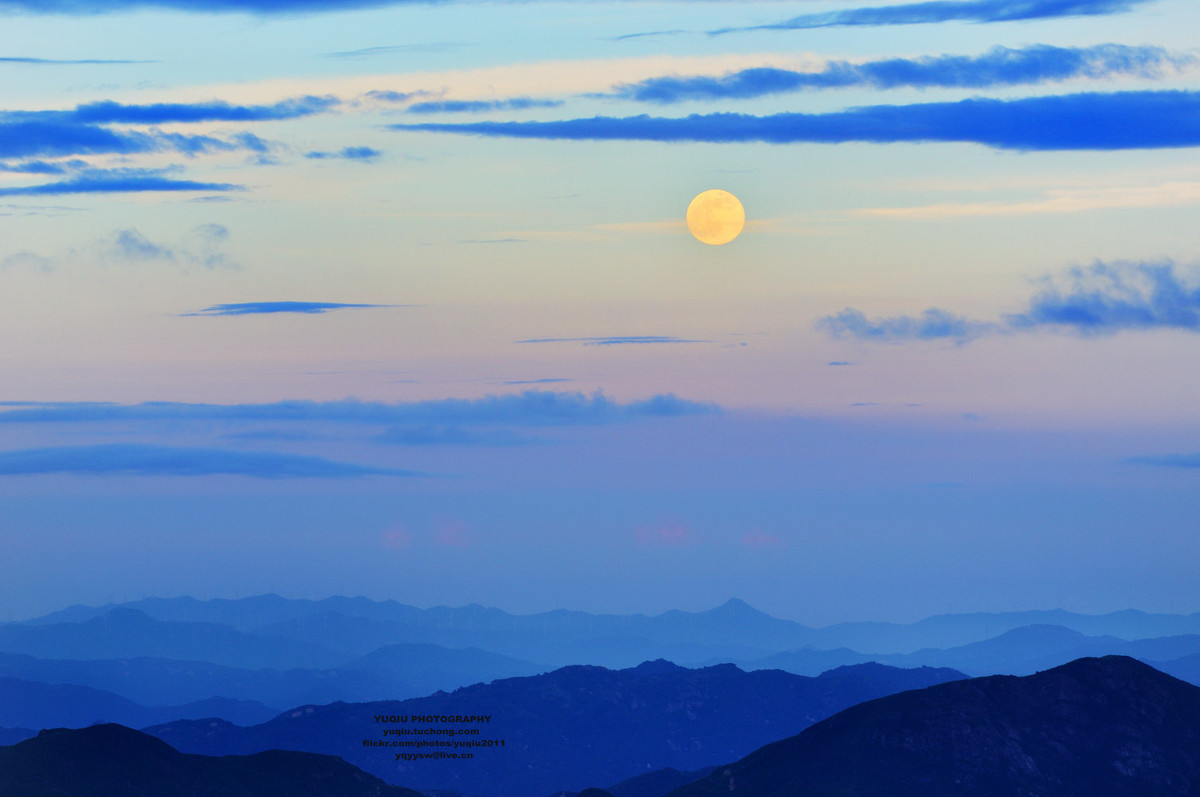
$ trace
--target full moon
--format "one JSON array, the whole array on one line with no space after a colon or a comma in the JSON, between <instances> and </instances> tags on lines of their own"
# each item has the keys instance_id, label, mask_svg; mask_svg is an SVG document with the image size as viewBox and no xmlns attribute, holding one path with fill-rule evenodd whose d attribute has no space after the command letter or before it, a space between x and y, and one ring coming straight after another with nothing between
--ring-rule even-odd
<instances>
[{"instance_id":1,"label":"full moon","mask_svg":"<svg viewBox=\"0 0 1200 797\"><path fill-rule=\"evenodd\" d=\"M686 219L689 230L697 240L710 245L720 245L728 243L738 236L744 227L745 219L745 211L737 197L726 191L718 189L711 189L698 194L687 207Z\"/></svg>"}]
</instances>

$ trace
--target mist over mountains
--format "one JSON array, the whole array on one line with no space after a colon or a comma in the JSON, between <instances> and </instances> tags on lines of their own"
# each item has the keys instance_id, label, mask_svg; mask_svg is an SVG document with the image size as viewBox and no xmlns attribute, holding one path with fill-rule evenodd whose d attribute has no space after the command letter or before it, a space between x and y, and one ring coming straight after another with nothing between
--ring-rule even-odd
<instances>
[{"instance_id":1,"label":"mist over mountains","mask_svg":"<svg viewBox=\"0 0 1200 797\"><path fill-rule=\"evenodd\" d=\"M237 600L149 599L102 607L77 606L24 622L0 624L0 677L47 685L73 685L99 691L72 718L36 707L10 712L0 726L35 729L63 724L78 727L100 719L142 726L164 721L163 706L174 713L169 719L199 718L198 712L236 724L255 724L293 706L415 698L498 679L534 675L567 665L586 664L621 669L662 658L692 668L732 662L745 671L777 669L810 677L840 666L876 662L903 668L945 666L969 675L1028 674L1086 656L1129 655L1179 677L1200 683L1200 615L1163 615L1128 611L1099 616L1050 611L935 616L914 624L848 623L817 629L767 615L736 599L706 612L671 611L658 615L599 615L563 610L522 616L479 606L421 609L390 601L335 597L313 602L265 595ZM117 697L138 705L118 710Z\"/></svg>"}]
</instances>

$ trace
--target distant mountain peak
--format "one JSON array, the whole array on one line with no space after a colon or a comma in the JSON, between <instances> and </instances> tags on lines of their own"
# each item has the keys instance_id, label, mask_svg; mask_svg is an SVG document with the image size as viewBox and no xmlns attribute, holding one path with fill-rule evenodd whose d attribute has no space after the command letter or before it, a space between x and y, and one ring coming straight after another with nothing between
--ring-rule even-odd
<instances>
[{"instance_id":1,"label":"distant mountain peak","mask_svg":"<svg viewBox=\"0 0 1200 797\"><path fill-rule=\"evenodd\" d=\"M745 614L762 615L763 613L751 606L743 600L735 597L728 600L715 609L711 610L713 613L730 614Z\"/></svg>"}]
</instances>

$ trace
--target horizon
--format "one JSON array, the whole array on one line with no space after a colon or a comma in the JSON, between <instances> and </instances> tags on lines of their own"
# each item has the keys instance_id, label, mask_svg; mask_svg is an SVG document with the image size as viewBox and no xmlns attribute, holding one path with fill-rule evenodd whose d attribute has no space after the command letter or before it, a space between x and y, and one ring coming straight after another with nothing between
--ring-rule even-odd
<instances>
[{"instance_id":1,"label":"horizon","mask_svg":"<svg viewBox=\"0 0 1200 797\"><path fill-rule=\"evenodd\" d=\"M689 609L674 607L655 611L631 612L613 612L564 607L523 612L509 610L501 606L476 603L419 605L392 598L374 598L364 595L345 595L333 594L318 598L289 597L275 593L262 593L254 595L227 597L217 596L202 598L184 594L171 596L156 595L96 604L75 603L19 619L7 619L0 622L19 624L75 609L91 609L100 610L125 607L144 601L161 601L184 600L202 603L251 601L264 598L288 601L316 603L334 599L366 600L376 604L394 604L423 611L442 609L455 610L476 608L499 611L514 617L527 617L561 611L598 616L655 618L674 613L697 615L716 612L732 604L745 607L759 614L775 619L793 623L812 630L821 630L841 625L872 624L907 626L945 617L991 616L1056 613L1095 618L1126 614L1135 614L1151 617L1189 617L1200 613L1200 609L1193 611L1154 612L1131 607L1104 612L1082 612L1058 607L1011 610L987 610L935 613L911 620L899 621L874 618L847 619L824 625L811 625L797 619L765 611L735 596L707 608Z\"/></svg>"}]
</instances>

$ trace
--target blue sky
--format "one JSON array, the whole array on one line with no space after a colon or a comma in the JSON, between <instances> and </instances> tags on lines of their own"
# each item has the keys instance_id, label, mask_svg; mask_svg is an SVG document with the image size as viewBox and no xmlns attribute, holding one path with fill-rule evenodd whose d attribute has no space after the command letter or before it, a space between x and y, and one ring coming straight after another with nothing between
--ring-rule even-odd
<instances>
[{"instance_id":1,"label":"blue sky","mask_svg":"<svg viewBox=\"0 0 1200 797\"><path fill-rule=\"evenodd\" d=\"M1200 385L1200 167L1200 64L1194 40L1200 9L1187 0L940 0L936 2L361 2L258 0L32 3L0 1L0 307L0 501L4 502L0 603L12 617L141 595L362 594L422 605L478 602L520 612L556 608L649 612L713 607L732 596L803 622L914 619L934 612L1023 608L1200 610L1194 528ZM749 223L732 244L708 247L689 236L682 216L693 195L712 187L739 195Z\"/></svg>"}]
</instances>

